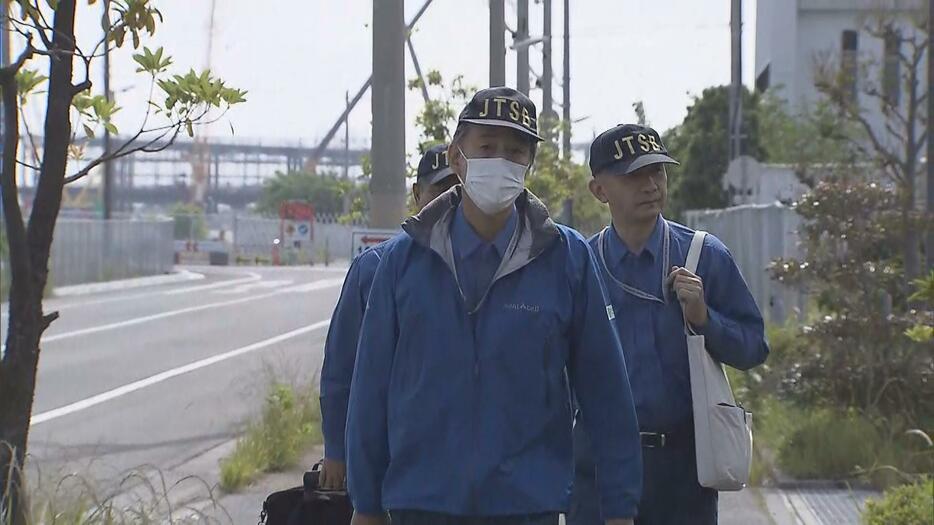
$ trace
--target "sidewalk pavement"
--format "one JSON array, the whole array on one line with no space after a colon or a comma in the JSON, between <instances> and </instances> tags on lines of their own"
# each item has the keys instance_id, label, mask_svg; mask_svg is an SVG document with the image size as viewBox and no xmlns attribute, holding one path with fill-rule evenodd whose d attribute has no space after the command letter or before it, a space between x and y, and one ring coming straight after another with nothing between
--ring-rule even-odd
<instances>
[{"instance_id":1,"label":"sidewalk pavement","mask_svg":"<svg viewBox=\"0 0 934 525\"><path fill-rule=\"evenodd\" d=\"M245 524L257 523L263 502L270 493L301 485L303 473L322 457L323 449L317 446L313 451L305 455L298 467L282 472L267 475L238 493L224 495L219 498L218 504L229 517L217 509L205 508L203 512L214 517L222 523ZM720 493L720 525L796 525L801 522L795 520L776 489L752 488L737 493Z\"/></svg>"}]
</instances>

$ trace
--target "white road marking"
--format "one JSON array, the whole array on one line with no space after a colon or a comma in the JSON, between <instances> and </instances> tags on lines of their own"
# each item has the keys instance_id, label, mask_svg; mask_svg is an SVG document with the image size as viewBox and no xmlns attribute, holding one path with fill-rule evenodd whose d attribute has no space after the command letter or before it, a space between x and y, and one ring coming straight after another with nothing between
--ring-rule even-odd
<instances>
[{"instance_id":1,"label":"white road marking","mask_svg":"<svg viewBox=\"0 0 934 525\"><path fill-rule=\"evenodd\" d=\"M188 293L204 291L256 282L261 280L262 276L260 274L253 272L248 272L244 278L236 279L209 284L177 289L164 292L165 295L176 295Z\"/></svg>"},{"instance_id":2,"label":"white road marking","mask_svg":"<svg viewBox=\"0 0 934 525\"><path fill-rule=\"evenodd\" d=\"M68 338L141 324L148 322L186 314L210 309L236 305L266 298L285 293L308 292L338 286L342 283L344 279L326 279L313 282L303 286L276 290L271 292L229 300L211 303L158 313L113 323L80 329L53 335L44 336L41 341L44 344Z\"/></svg>"},{"instance_id":3,"label":"white road marking","mask_svg":"<svg viewBox=\"0 0 934 525\"><path fill-rule=\"evenodd\" d=\"M87 409L102 403L127 395L131 393L157 384L178 376L185 374L249 353L256 351L301 335L325 328L330 324L330 318L279 335L253 344L207 358L176 368L168 370L61 407L34 415L30 422L31 426L36 425Z\"/></svg>"},{"instance_id":4,"label":"white road marking","mask_svg":"<svg viewBox=\"0 0 934 525\"><path fill-rule=\"evenodd\" d=\"M72 303L56 304L60 301L53 299L44 302L44 310L48 311L63 310L129 300L139 299L156 295L165 295L169 296L233 286L254 282L261 279L261 275L253 272L247 272L245 278L233 279L205 285L192 286L164 291L165 290L154 290L133 294ZM0 314L0 320L8 318L7 304L3 303L3 310ZM234 275L244 275L242 272Z\"/></svg>"},{"instance_id":5,"label":"white road marking","mask_svg":"<svg viewBox=\"0 0 934 525\"><path fill-rule=\"evenodd\" d=\"M280 290L280 293L304 293L329 288L335 286L339 286L343 284L345 278L335 278L331 279L325 279L319 280L303 285Z\"/></svg>"},{"instance_id":6,"label":"white road marking","mask_svg":"<svg viewBox=\"0 0 934 525\"><path fill-rule=\"evenodd\" d=\"M154 275L145 277L122 280L93 282L54 288L52 294L57 298L87 295L95 295L110 292L117 292L135 289L174 284L178 284L185 281L202 280L207 277L203 274L182 269L178 272L161 275Z\"/></svg>"},{"instance_id":7,"label":"white road marking","mask_svg":"<svg viewBox=\"0 0 934 525\"><path fill-rule=\"evenodd\" d=\"M295 281L289 280L270 280L268 281L261 281L243 284L235 287L225 288L213 291L214 294L225 294L229 295L240 294L255 290L278 288L292 284Z\"/></svg>"}]
</instances>

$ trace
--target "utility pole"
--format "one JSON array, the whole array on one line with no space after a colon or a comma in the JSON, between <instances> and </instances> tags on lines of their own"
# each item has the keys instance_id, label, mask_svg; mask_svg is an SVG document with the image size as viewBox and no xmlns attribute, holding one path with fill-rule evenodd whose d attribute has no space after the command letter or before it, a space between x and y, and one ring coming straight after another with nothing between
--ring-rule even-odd
<instances>
[{"instance_id":1,"label":"utility pole","mask_svg":"<svg viewBox=\"0 0 934 525\"><path fill-rule=\"evenodd\" d=\"M0 10L3 10L0 14L0 67L7 67L10 63L10 44L9 9L9 0L0 0ZM2 122L2 107L0 107L0 122ZM0 130L0 137L3 133L3 130ZM0 206L1 211L3 206Z\"/></svg>"},{"instance_id":2,"label":"utility pole","mask_svg":"<svg viewBox=\"0 0 934 525\"><path fill-rule=\"evenodd\" d=\"M363 96L371 87L373 77L371 72L371 75L360 88L351 100L350 104L338 118L318 144L313 154L312 162L316 163L321 159L327 147L345 121L349 114ZM406 34L410 34L416 24L429 7L433 0L427 0L406 27Z\"/></svg>"},{"instance_id":3,"label":"utility pole","mask_svg":"<svg viewBox=\"0 0 934 525\"><path fill-rule=\"evenodd\" d=\"M529 23L528 0L517 0L517 25L516 32L514 36L514 47L516 48L517 78L516 82L517 90L525 95L529 95L529 47L527 43L529 39Z\"/></svg>"},{"instance_id":4,"label":"utility pole","mask_svg":"<svg viewBox=\"0 0 934 525\"><path fill-rule=\"evenodd\" d=\"M563 127L562 155L565 160L570 160L571 156L571 123L570 70L570 0L564 0L564 20L563 63Z\"/></svg>"},{"instance_id":5,"label":"utility pole","mask_svg":"<svg viewBox=\"0 0 934 525\"><path fill-rule=\"evenodd\" d=\"M113 207L113 166L111 161L105 161L103 164L103 185L102 197L103 217L106 221L112 219ZM109 35L104 35L105 39L105 44L103 62L103 81L106 100L110 102L112 98L110 82L110 44L106 37ZM105 126L103 141L104 156L108 155L111 150L111 135ZM110 9L110 0L104 0L103 3L105 25L109 28L110 24L109 7Z\"/></svg>"},{"instance_id":6,"label":"utility pole","mask_svg":"<svg viewBox=\"0 0 934 525\"><path fill-rule=\"evenodd\" d=\"M927 106L927 119L926 126L928 131L926 149L927 164L926 169L927 173L926 184L926 210L929 217L934 216L934 138L931 123L934 118L934 46L934 8L934 0L929 0L928 25L928 41L927 58L928 66L927 89L928 95ZM926 241L926 267L929 272L934 267L934 229L929 229Z\"/></svg>"},{"instance_id":7,"label":"utility pole","mask_svg":"<svg viewBox=\"0 0 934 525\"><path fill-rule=\"evenodd\" d=\"M491 87L505 85L505 11L504 0L489 0L490 20L490 60L489 83Z\"/></svg>"},{"instance_id":8,"label":"utility pole","mask_svg":"<svg viewBox=\"0 0 934 525\"><path fill-rule=\"evenodd\" d=\"M344 143L344 152L345 156L343 170L343 177L345 180L349 178L349 166L350 162L349 155L349 119L345 119L344 124L345 132ZM350 102L349 91L345 91L345 98L346 110L349 114L350 106Z\"/></svg>"},{"instance_id":9,"label":"utility pole","mask_svg":"<svg viewBox=\"0 0 934 525\"><path fill-rule=\"evenodd\" d=\"M542 57L543 63L542 86L543 102L542 115L544 118L540 119L544 125L539 128L544 129L546 134L546 138L550 140L553 122L553 96L552 91L553 79L551 39L552 35L552 0L543 0L543 39Z\"/></svg>"},{"instance_id":10,"label":"utility pole","mask_svg":"<svg viewBox=\"0 0 934 525\"><path fill-rule=\"evenodd\" d=\"M9 14L9 0L0 0L0 8L2 11L0 18L0 31L3 31L0 35L0 58L0 67L5 67L9 65L10 61L10 50L9 46L10 40L10 32L8 16Z\"/></svg>"},{"instance_id":11,"label":"utility pole","mask_svg":"<svg viewBox=\"0 0 934 525\"><path fill-rule=\"evenodd\" d=\"M372 138L372 163L373 173L370 185L371 199L370 226L377 228L397 228L404 214L405 204L404 180L405 174L405 90L404 67L405 41L404 0L380 0L373 3Z\"/></svg>"},{"instance_id":12,"label":"utility pole","mask_svg":"<svg viewBox=\"0 0 934 525\"><path fill-rule=\"evenodd\" d=\"M742 0L731 0L731 37L732 61L729 118L730 145L729 158L732 160L742 155L742 29Z\"/></svg>"}]
</instances>

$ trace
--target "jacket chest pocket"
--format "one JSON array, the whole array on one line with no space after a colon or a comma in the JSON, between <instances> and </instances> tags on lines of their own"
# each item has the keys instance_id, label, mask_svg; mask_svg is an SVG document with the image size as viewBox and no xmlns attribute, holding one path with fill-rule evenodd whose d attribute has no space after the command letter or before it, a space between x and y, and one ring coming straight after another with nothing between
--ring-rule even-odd
<instances>
[{"instance_id":1,"label":"jacket chest pocket","mask_svg":"<svg viewBox=\"0 0 934 525\"><path fill-rule=\"evenodd\" d=\"M499 305L499 310L493 318L485 319L486 329L482 330L483 347L479 348L481 360L487 360L494 374L501 375L501 379L516 398L532 403L546 403L553 399L557 381L563 377L567 351L566 325L557 309L523 303L506 303Z\"/></svg>"}]
</instances>

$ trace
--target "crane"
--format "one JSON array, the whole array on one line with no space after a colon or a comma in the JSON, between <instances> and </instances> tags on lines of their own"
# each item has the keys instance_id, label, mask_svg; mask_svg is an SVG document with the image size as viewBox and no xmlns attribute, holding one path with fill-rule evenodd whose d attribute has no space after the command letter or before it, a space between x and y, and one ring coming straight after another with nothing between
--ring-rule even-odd
<instances>
[{"instance_id":1,"label":"crane","mask_svg":"<svg viewBox=\"0 0 934 525\"><path fill-rule=\"evenodd\" d=\"M198 205L203 206L210 181L210 148L205 127L202 132L195 135L190 161L192 168L190 195L190 202ZM214 35L216 0L211 0L209 16L208 39L205 61L205 69L210 70L211 64Z\"/></svg>"}]
</instances>

